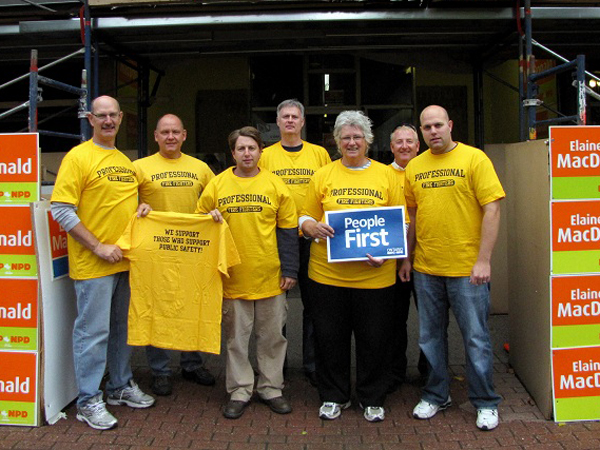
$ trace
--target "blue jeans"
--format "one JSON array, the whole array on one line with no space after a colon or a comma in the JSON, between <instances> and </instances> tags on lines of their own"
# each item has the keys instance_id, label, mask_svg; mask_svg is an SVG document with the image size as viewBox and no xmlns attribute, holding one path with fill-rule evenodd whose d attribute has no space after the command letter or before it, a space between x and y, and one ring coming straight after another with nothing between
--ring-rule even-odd
<instances>
[{"instance_id":1,"label":"blue jeans","mask_svg":"<svg viewBox=\"0 0 600 450\"><path fill-rule=\"evenodd\" d=\"M163 349L151 346L146 346L146 354L148 362L154 376L171 376L172 372L170 364L172 350ZM191 372L203 366L203 360L200 352L192 351L181 351L180 364L183 370Z\"/></svg>"},{"instance_id":2,"label":"blue jeans","mask_svg":"<svg viewBox=\"0 0 600 450\"><path fill-rule=\"evenodd\" d=\"M492 379L493 367L493 353L487 323L489 311L489 285L473 285L469 283L469 277L449 277L428 275L414 271L415 287L419 301L420 346L430 365L429 377L423 389L422 399L437 405L444 403L450 395L450 378L448 373L445 336L448 319L448 304L453 311L462 335L465 349L469 399L476 408L497 408L501 398L495 393Z\"/></svg>"},{"instance_id":3,"label":"blue jeans","mask_svg":"<svg viewBox=\"0 0 600 450\"><path fill-rule=\"evenodd\" d=\"M74 324L73 339L74 364L79 393L77 404L82 406L95 397L103 395L100 386L107 364L110 377L105 389L109 394L127 385L132 378L130 359L132 349L127 343L127 320L130 296L129 271L92 279L74 281L77 300L78 314Z\"/></svg>"}]
</instances>

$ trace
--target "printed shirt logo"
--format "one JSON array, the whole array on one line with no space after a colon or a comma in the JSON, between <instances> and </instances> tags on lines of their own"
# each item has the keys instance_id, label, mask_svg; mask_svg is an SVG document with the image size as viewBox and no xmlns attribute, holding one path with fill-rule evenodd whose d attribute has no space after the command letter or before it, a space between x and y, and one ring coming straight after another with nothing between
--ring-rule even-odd
<instances>
[{"instance_id":1,"label":"printed shirt logo","mask_svg":"<svg viewBox=\"0 0 600 450\"><path fill-rule=\"evenodd\" d=\"M218 199L218 208L229 204L238 203L261 203L265 205L272 205L271 199L268 196L260 194L236 194L224 197ZM229 206L224 210L228 213L259 213L263 211L263 206L254 204L255 205L239 206Z\"/></svg>"},{"instance_id":2,"label":"printed shirt logo","mask_svg":"<svg viewBox=\"0 0 600 450\"><path fill-rule=\"evenodd\" d=\"M383 200L383 196L382 192L374 189L364 188L341 188L339 189L332 189L328 194L329 197L340 197L336 199L336 203L342 205L375 205L375 199Z\"/></svg>"},{"instance_id":3,"label":"printed shirt logo","mask_svg":"<svg viewBox=\"0 0 600 450\"><path fill-rule=\"evenodd\" d=\"M96 171L98 178L106 177L109 181L114 182L135 183L135 173L134 171L123 166L108 166Z\"/></svg>"},{"instance_id":4,"label":"printed shirt logo","mask_svg":"<svg viewBox=\"0 0 600 450\"><path fill-rule=\"evenodd\" d=\"M448 168L444 169L438 169L415 174L415 182L423 180L428 180L421 183L421 187L424 189L441 188L452 187L456 185L456 180L451 178L447 178L440 180L429 180L435 178L450 177L459 178L464 178L466 177L464 169L452 168Z\"/></svg>"}]
</instances>

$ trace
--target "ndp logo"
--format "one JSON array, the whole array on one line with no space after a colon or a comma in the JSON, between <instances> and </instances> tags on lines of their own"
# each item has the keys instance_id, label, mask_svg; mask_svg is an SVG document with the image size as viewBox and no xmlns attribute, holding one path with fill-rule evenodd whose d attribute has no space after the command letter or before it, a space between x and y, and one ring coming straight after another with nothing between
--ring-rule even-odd
<instances>
[{"instance_id":1,"label":"ndp logo","mask_svg":"<svg viewBox=\"0 0 600 450\"><path fill-rule=\"evenodd\" d=\"M31 270L31 264L27 263L17 263L3 262L5 263L0 262L0 270L9 271L27 271Z\"/></svg>"},{"instance_id":2,"label":"ndp logo","mask_svg":"<svg viewBox=\"0 0 600 450\"><path fill-rule=\"evenodd\" d=\"M26 336L4 336L0 335L0 342L2 342L6 344L28 344L30 341L30 337Z\"/></svg>"},{"instance_id":3,"label":"ndp logo","mask_svg":"<svg viewBox=\"0 0 600 450\"><path fill-rule=\"evenodd\" d=\"M0 411L0 416L1 416L0 420L6 421L12 418L26 418L28 417L28 413L27 411L19 410L4 410Z\"/></svg>"},{"instance_id":4,"label":"ndp logo","mask_svg":"<svg viewBox=\"0 0 600 450\"><path fill-rule=\"evenodd\" d=\"M0 191L0 198L4 198L9 199L11 198L20 200L23 199L27 199L31 197L31 192L27 191Z\"/></svg>"}]
</instances>

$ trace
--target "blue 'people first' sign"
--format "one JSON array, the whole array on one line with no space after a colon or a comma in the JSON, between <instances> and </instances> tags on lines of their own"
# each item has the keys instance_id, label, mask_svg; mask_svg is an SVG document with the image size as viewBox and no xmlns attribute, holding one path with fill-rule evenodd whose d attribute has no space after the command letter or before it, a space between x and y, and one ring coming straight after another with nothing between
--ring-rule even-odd
<instances>
[{"instance_id":1,"label":"blue 'people first' sign","mask_svg":"<svg viewBox=\"0 0 600 450\"><path fill-rule=\"evenodd\" d=\"M326 211L325 220L335 231L335 237L327 239L328 262L362 261L367 260L367 253L376 258L402 258L407 257L405 219L405 210L403 206L396 207L372 208L334 211Z\"/></svg>"}]
</instances>

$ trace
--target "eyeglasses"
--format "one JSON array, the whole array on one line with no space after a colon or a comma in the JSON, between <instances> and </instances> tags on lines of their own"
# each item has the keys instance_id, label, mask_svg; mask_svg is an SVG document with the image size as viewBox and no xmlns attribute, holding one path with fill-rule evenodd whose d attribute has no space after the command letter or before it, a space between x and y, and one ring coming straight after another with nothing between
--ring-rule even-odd
<instances>
[{"instance_id":1,"label":"eyeglasses","mask_svg":"<svg viewBox=\"0 0 600 450\"><path fill-rule=\"evenodd\" d=\"M114 113L105 114L101 114L91 113L93 116L102 121L104 121L108 119L110 116L110 119L115 120L120 116L121 112L112 112Z\"/></svg>"},{"instance_id":2,"label":"eyeglasses","mask_svg":"<svg viewBox=\"0 0 600 450\"><path fill-rule=\"evenodd\" d=\"M412 129L413 131L417 132L417 128L411 123L402 123L396 128L401 128L406 127Z\"/></svg>"},{"instance_id":3,"label":"eyeglasses","mask_svg":"<svg viewBox=\"0 0 600 450\"><path fill-rule=\"evenodd\" d=\"M356 136L345 136L340 138L341 141L345 143L349 143L352 139L353 140L358 143L364 139L364 136L358 135L354 135Z\"/></svg>"}]
</instances>

